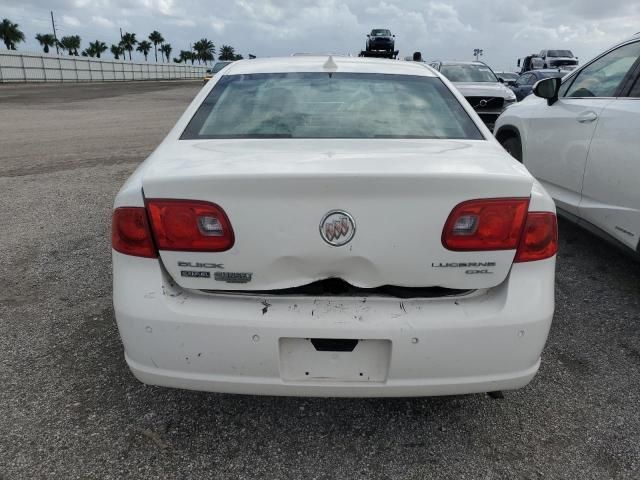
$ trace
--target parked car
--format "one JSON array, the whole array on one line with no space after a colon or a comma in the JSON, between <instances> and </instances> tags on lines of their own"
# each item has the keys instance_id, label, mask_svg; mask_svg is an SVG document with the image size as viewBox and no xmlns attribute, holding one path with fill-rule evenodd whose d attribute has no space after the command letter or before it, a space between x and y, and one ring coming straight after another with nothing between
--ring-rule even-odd
<instances>
[{"instance_id":1,"label":"parked car","mask_svg":"<svg viewBox=\"0 0 640 480\"><path fill-rule=\"evenodd\" d=\"M225 67L233 62L234 61L219 61L215 63L211 69L207 69L205 74L204 81L205 83L209 81L211 78Z\"/></svg>"},{"instance_id":2,"label":"parked car","mask_svg":"<svg viewBox=\"0 0 640 480\"><path fill-rule=\"evenodd\" d=\"M496 71L495 74L498 78L500 80L505 84L509 86L513 85L515 83L519 76L519 74L514 72L508 72L502 71L500 72Z\"/></svg>"},{"instance_id":3,"label":"parked car","mask_svg":"<svg viewBox=\"0 0 640 480\"><path fill-rule=\"evenodd\" d=\"M516 96L494 73L489 66L482 62L438 61L431 63L432 67L439 71L454 84L480 116L487 126L491 128L500 114L510 105L516 102Z\"/></svg>"},{"instance_id":4,"label":"parked car","mask_svg":"<svg viewBox=\"0 0 640 480\"><path fill-rule=\"evenodd\" d=\"M330 396L421 396L493 391L523 387L536 374L553 315L556 226L553 201L527 170L508 155L449 81L420 63L344 57L291 57L235 62L206 85L153 154L129 178L115 199L112 229L114 308L127 362L135 376L145 383L192 389L250 394Z\"/></svg>"},{"instance_id":5,"label":"parked car","mask_svg":"<svg viewBox=\"0 0 640 480\"><path fill-rule=\"evenodd\" d=\"M392 54L395 50L395 35L393 35L389 29L373 29L370 34L367 35L366 48L365 47L366 52L380 51Z\"/></svg>"},{"instance_id":6,"label":"parked car","mask_svg":"<svg viewBox=\"0 0 640 480\"><path fill-rule=\"evenodd\" d=\"M560 68L566 70L574 70L578 65L578 58L574 56L570 50L559 50L543 50L537 55L543 60L543 69L554 68Z\"/></svg>"},{"instance_id":7,"label":"parked car","mask_svg":"<svg viewBox=\"0 0 640 480\"><path fill-rule=\"evenodd\" d=\"M496 123L496 136L506 150L523 163L551 194L562 213L569 218L632 252L638 253L640 234L640 189L637 182L640 177L640 162L637 155L640 148L639 126L640 122L640 35L615 46L561 80L555 77L539 81L534 88L534 95L507 110Z\"/></svg>"},{"instance_id":8,"label":"parked car","mask_svg":"<svg viewBox=\"0 0 640 480\"><path fill-rule=\"evenodd\" d=\"M567 74L568 72L556 69L554 70L547 69L545 70L535 70L522 74L510 88L512 89L515 94L518 101L522 100L531 93L534 85L538 81L547 78L561 78Z\"/></svg>"}]
</instances>

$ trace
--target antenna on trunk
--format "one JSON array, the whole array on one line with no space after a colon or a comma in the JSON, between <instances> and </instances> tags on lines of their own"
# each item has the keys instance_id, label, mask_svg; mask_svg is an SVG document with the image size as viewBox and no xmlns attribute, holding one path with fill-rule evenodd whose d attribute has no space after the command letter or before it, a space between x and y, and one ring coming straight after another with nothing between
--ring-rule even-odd
<instances>
[{"instance_id":1,"label":"antenna on trunk","mask_svg":"<svg viewBox=\"0 0 640 480\"><path fill-rule=\"evenodd\" d=\"M323 65L323 69L329 73L330 79L332 75L332 74L337 71L338 67L333 58L330 54L327 60Z\"/></svg>"}]
</instances>

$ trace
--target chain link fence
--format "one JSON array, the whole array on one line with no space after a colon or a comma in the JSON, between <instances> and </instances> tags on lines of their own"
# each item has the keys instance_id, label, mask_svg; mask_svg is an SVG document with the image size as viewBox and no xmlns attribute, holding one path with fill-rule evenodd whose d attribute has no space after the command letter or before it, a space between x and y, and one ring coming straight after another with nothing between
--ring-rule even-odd
<instances>
[{"instance_id":1,"label":"chain link fence","mask_svg":"<svg viewBox=\"0 0 640 480\"><path fill-rule=\"evenodd\" d=\"M0 83L5 82L84 82L158 80L170 80L203 78L207 67L200 65L181 64L171 63L133 62L126 60L105 59L77 56L54 55L41 53L34 53L5 50L0 50Z\"/></svg>"}]
</instances>

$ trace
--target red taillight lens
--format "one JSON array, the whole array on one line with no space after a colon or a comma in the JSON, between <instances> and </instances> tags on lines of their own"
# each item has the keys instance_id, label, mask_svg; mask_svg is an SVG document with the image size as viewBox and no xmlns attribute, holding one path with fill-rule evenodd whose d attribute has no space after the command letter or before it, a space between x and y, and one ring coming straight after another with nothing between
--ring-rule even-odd
<instances>
[{"instance_id":1,"label":"red taillight lens","mask_svg":"<svg viewBox=\"0 0 640 480\"><path fill-rule=\"evenodd\" d=\"M121 253L129 255L152 258L157 258L157 253L153 243L145 209L141 207L122 207L116 209L113 214L112 221L112 245L113 249Z\"/></svg>"},{"instance_id":2,"label":"red taillight lens","mask_svg":"<svg viewBox=\"0 0 640 480\"><path fill-rule=\"evenodd\" d=\"M230 249L234 243L234 234L229 219L221 207L212 203L191 200L155 199L149 199L146 203L156 244L159 250L190 251L207 251L218 252Z\"/></svg>"},{"instance_id":3,"label":"red taillight lens","mask_svg":"<svg viewBox=\"0 0 640 480\"><path fill-rule=\"evenodd\" d=\"M529 198L500 198L498 199L483 199L464 202L454 208L445 225L442 236L442 245L449 250L460 251L508 250L517 248L526 217L529 203Z\"/></svg>"},{"instance_id":4,"label":"red taillight lens","mask_svg":"<svg viewBox=\"0 0 640 480\"><path fill-rule=\"evenodd\" d=\"M551 257L557 253L558 247L558 241L557 220L556 215L550 212L529 212L526 223L514 262L526 262L546 259Z\"/></svg>"}]
</instances>

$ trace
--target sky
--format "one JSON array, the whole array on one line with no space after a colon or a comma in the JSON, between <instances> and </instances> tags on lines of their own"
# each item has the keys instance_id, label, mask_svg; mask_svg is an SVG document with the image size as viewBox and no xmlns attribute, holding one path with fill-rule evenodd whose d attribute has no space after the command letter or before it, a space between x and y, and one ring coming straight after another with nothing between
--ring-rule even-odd
<instances>
[{"instance_id":1,"label":"sky","mask_svg":"<svg viewBox=\"0 0 640 480\"><path fill-rule=\"evenodd\" d=\"M138 39L146 38L152 30L158 30L173 47L174 55L202 37L210 38L218 48L223 44L229 44L246 57L249 53L259 56L286 56L298 52L356 54L364 47L367 33L373 28L389 28L396 36L396 45L402 58L420 50L426 60L471 60L476 47L484 50L483 60L497 70L515 69L516 58L545 49L571 49L582 62L640 30L640 0L344 0L15 0L0 0L0 16L19 24L28 40L19 49L33 51L41 49L34 38L35 33L51 33L50 9L54 11L59 36L79 34L85 48L89 42L97 39L110 44L119 42L119 29L136 33Z\"/></svg>"}]
</instances>

